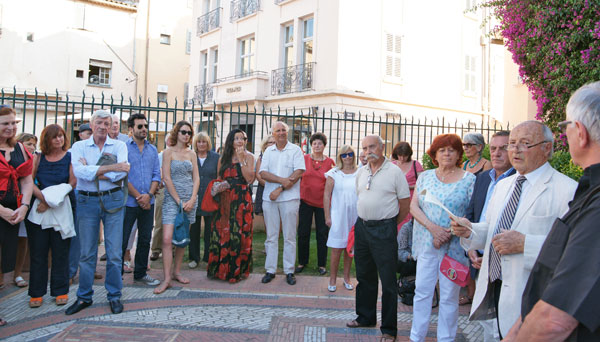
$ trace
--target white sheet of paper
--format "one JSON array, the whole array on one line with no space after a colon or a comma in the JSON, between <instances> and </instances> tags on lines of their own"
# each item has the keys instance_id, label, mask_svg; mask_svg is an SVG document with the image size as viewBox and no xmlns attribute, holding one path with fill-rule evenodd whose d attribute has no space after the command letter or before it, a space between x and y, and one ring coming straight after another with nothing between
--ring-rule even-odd
<instances>
[{"instance_id":1,"label":"white sheet of paper","mask_svg":"<svg viewBox=\"0 0 600 342\"><path fill-rule=\"evenodd\" d=\"M457 216L451 212L448 208L444 206L440 200L431 193L427 192L426 188L420 192L420 196L424 196L424 201L430 203L431 203L440 207L445 211L447 212L451 219L458 223L458 216ZM472 229L466 226L462 225L460 225L467 228L473 232L475 234L477 233Z\"/></svg>"}]
</instances>

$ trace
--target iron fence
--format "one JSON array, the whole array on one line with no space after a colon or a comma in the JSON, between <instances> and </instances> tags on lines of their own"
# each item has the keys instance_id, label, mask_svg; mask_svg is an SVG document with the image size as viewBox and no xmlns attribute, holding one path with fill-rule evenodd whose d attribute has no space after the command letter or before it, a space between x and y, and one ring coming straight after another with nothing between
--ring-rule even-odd
<instances>
[{"instance_id":1,"label":"iron fence","mask_svg":"<svg viewBox=\"0 0 600 342\"><path fill-rule=\"evenodd\" d=\"M400 141L408 141L414 150L414 158L420 160L436 135L447 133L455 133L462 137L467 132L482 132L487 142L495 132L506 128L494 121L482 119L476 122L455 120L450 122L444 117L430 119L422 117L409 117L394 113L380 115L373 113L368 114L312 108L306 109L273 109L263 108L259 109L226 104L207 107L200 105L182 106L176 100L172 107L167 103L152 104L150 100L142 101L141 97L134 99L122 96L118 98L101 96L74 96L57 92L51 94L25 91L19 92L14 87L11 91L0 90L0 104L6 104L16 109L20 122L21 131L40 135L42 128L49 124L56 123L64 127L72 142L76 141L79 125L89 121L93 111L101 108L109 110L121 118L121 132L127 132L125 120L131 113L144 113L149 120L149 140L161 150L165 147L165 136L177 121L185 119L193 124L195 130L207 132L213 141L216 150L224 144L226 136L232 129L239 128L245 131L248 137L248 150L256 154L260 153L261 141L268 136L274 123L280 120L286 122L290 127L289 140L301 146L305 152L311 151L308 141L311 133L322 132L329 138L325 153L335 158L336 152L341 145L350 145L358 152L361 139L368 134L380 135L385 143L385 154L390 155L394 145Z\"/></svg>"}]
</instances>

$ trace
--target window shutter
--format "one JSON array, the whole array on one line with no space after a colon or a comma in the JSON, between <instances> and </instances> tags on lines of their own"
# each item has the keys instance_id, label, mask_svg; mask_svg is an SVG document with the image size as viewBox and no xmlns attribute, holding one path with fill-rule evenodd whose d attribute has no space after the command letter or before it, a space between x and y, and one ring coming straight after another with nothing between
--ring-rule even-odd
<instances>
[{"instance_id":1,"label":"window shutter","mask_svg":"<svg viewBox=\"0 0 600 342\"><path fill-rule=\"evenodd\" d=\"M388 55L387 57L386 55L386 76L392 76L393 74L393 57Z\"/></svg>"}]
</instances>

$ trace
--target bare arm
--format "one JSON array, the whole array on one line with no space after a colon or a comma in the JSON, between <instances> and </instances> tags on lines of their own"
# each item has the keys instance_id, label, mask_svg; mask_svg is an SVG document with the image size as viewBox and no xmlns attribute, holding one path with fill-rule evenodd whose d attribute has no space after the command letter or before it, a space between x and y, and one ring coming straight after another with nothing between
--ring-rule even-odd
<instances>
[{"instance_id":1,"label":"bare arm","mask_svg":"<svg viewBox=\"0 0 600 342\"><path fill-rule=\"evenodd\" d=\"M334 179L331 177L327 177L325 185L323 200L324 204L324 212L326 224L327 224L330 228L332 223L331 218L331 199L332 193L335 183Z\"/></svg>"},{"instance_id":2,"label":"bare arm","mask_svg":"<svg viewBox=\"0 0 600 342\"><path fill-rule=\"evenodd\" d=\"M405 199L400 199L398 200L399 206L399 213L397 217L397 222L398 224L402 222L405 218L409 212L410 208L410 198L403 198Z\"/></svg>"},{"instance_id":3,"label":"bare arm","mask_svg":"<svg viewBox=\"0 0 600 342\"><path fill-rule=\"evenodd\" d=\"M568 338L579 323L578 321L567 313L541 300L535 304L531 312L527 315L524 321L520 327L516 329L517 337L511 340L508 339L515 328L514 325L506 339L507 341L542 342L564 341Z\"/></svg>"},{"instance_id":4,"label":"bare arm","mask_svg":"<svg viewBox=\"0 0 600 342\"><path fill-rule=\"evenodd\" d=\"M265 186L265 181L262 177L260 172L259 172L262 161L262 158L258 158L260 159L257 161L255 170L256 170L255 174L258 181L260 185Z\"/></svg>"},{"instance_id":5,"label":"bare arm","mask_svg":"<svg viewBox=\"0 0 600 342\"><path fill-rule=\"evenodd\" d=\"M34 183L32 189L33 196L35 196L41 203L46 204L45 198L44 197L41 191L38 186ZM40 155L35 153L34 157L32 175L32 179L35 179L37 172ZM72 170L72 166L71 165L70 170Z\"/></svg>"},{"instance_id":6,"label":"bare arm","mask_svg":"<svg viewBox=\"0 0 600 342\"><path fill-rule=\"evenodd\" d=\"M410 212L415 219L428 230L432 235L434 239L434 247L438 249L441 245L450 241L451 236L449 232L445 228L433 223L428 219L426 215L421 209L419 205L419 195L415 190L412 200L410 204Z\"/></svg>"},{"instance_id":7,"label":"bare arm","mask_svg":"<svg viewBox=\"0 0 600 342\"><path fill-rule=\"evenodd\" d=\"M250 183L254 182L255 177L254 164L254 158L252 154L248 152L243 152L246 154L243 156L244 160L240 160L241 164L241 168L242 174L245 179L248 183Z\"/></svg>"},{"instance_id":8,"label":"bare arm","mask_svg":"<svg viewBox=\"0 0 600 342\"><path fill-rule=\"evenodd\" d=\"M189 151L188 156L193 166L192 178L193 182L193 188L192 195L188 201L184 203L184 208L183 206L184 211L188 212L192 210L197 200L198 191L200 183L199 176L198 164L196 161L196 155L193 151Z\"/></svg>"}]
</instances>

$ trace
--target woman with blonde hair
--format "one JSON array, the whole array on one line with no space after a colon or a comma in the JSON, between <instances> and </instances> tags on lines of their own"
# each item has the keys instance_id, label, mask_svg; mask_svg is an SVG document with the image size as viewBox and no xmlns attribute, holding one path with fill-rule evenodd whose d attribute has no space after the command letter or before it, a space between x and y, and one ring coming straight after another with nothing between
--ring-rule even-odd
<instances>
[{"instance_id":1,"label":"woman with blonde hair","mask_svg":"<svg viewBox=\"0 0 600 342\"><path fill-rule=\"evenodd\" d=\"M194 137L193 148L196 154L199 174L198 205L196 213L196 222L192 224L190 230L189 259L189 268L196 268L200 262L200 247L201 221L204 217L204 233L203 237L204 243L204 251L202 261L208 262L210 237L211 235L211 225L212 212L208 212L201 210L200 206L209 183L213 180L217 178L217 173L218 161L221 156L212 150L212 143L210 138L206 132L200 132Z\"/></svg>"},{"instance_id":2,"label":"woman with blonde hair","mask_svg":"<svg viewBox=\"0 0 600 342\"><path fill-rule=\"evenodd\" d=\"M325 173L326 179L324 194L324 208L326 224L330 227L327 246L331 248L331 254L330 277L328 288L330 292L336 291L336 283L337 273L342 252L344 253L344 285L347 290L352 290L353 286L350 281L350 271L352 259L346 250L349 232L356 221L358 216L357 211L357 199L355 182L357 170L356 159L356 154L353 148L348 145L344 145L338 150L337 157L337 166Z\"/></svg>"},{"instance_id":3,"label":"woman with blonde hair","mask_svg":"<svg viewBox=\"0 0 600 342\"><path fill-rule=\"evenodd\" d=\"M197 156L189 147L192 141L193 129L190 123L186 121L179 121L172 129L169 136L168 147L163 153L162 174L166 188L163 205L163 238L162 247L164 280L154 291L155 295L162 293L169 287L172 279L182 284L187 284L191 282L181 274L181 265L184 253L184 248L176 248L173 268L172 240L174 229L175 218L181 205L189 220L193 224L196 218L197 194L199 187L198 165Z\"/></svg>"}]
</instances>

